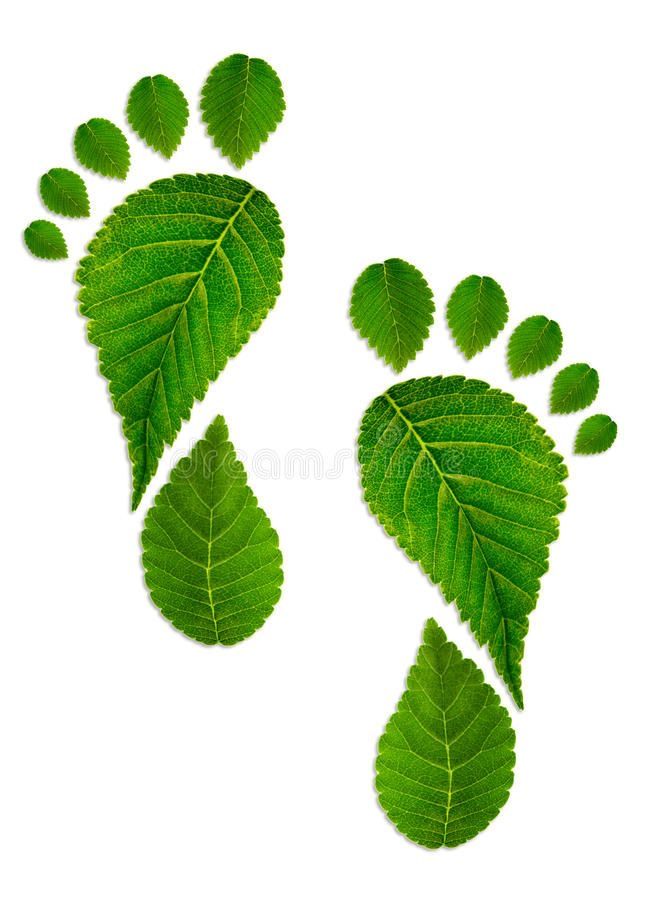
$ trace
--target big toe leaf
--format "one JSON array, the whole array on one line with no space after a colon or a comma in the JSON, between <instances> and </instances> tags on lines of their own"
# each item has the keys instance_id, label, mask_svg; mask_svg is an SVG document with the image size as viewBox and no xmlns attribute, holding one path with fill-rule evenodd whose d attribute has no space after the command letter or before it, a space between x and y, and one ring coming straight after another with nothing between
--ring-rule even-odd
<instances>
[{"instance_id":1,"label":"big toe leaf","mask_svg":"<svg viewBox=\"0 0 651 900\"><path fill-rule=\"evenodd\" d=\"M535 606L541 577L548 569L548 544L558 536L558 514L564 507L566 469L552 442L530 413L510 395L477 380L454 376L416 379L396 385L374 400L365 414L359 437L359 454L365 499L385 529L434 582L439 584L448 602L455 602L463 620L467 620L480 645L486 644L517 704L522 706L521 665L529 614Z\"/></svg>"},{"instance_id":2,"label":"big toe leaf","mask_svg":"<svg viewBox=\"0 0 651 900\"><path fill-rule=\"evenodd\" d=\"M134 509L155 471L164 447L172 443L195 400L202 398L208 386L262 322L280 290L283 235L277 211L267 196L243 180L217 175L181 175L159 181L127 198L110 216L89 247L89 254L80 264L76 276L82 287L79 297L81 311L89 320L88 335L99 349L100 371L108 379L113 402L122 419L132 464Z\"/></svg>"}]
</instances>

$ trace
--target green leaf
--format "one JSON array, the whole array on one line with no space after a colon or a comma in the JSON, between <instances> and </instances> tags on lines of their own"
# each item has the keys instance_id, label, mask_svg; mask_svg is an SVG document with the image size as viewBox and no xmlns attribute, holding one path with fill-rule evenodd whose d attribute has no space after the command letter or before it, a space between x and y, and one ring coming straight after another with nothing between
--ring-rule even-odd
<instances>
[{"instance_id":1,"label":"green leaf","mask_svg":"<svg viewBox=\"0 0 651 900\"><path fill-rule=\"evenodd\" d=\"M201 106L203 118L215 146L239 168L256 153L282 119L285 106L282 85L275 71L263 59L251 58L243 54L234 54L221 61L211 72L202 90Z\"/></svg>"},{"instance_id":2,"label":"green leaf","mask_svg":"<svg viewBox=\"0 0 651 900\"><path fill-rule=\"evenodd\" d=\"M283 577L277 534L247 483L244 468L237 458L223 416L218 416L188 457L181 460L172 471L169 483L162 488L146 516L142 538L145 579L153 601L176 628L203 644L233 644L246 638L262 626L279 599Z\"/></svg>"},{"instance_id":3,"label":"green leaf","mask_svg":"<svg viewBox=\"0 0 651 900\"><path fill-rule=\"evenodd\" d=\"M508 317L508 304L501 286L493 279L487 276L471 275L459 283L449 299L446 312L448 324L456 343L466 358L470 359L488 345L504 327Z\"/></svg>"},{"instance_id":4,"label":"green leaf","mask_svg":"<svg viewBox=\"0 0 651 900\"><path fill-rule=\"evenodd\" d=\"M84 181L77 173L65 168L52 168L40 178L40 193L44 204L50 211L65 216L76 218L90 216L90 209L88 195Z\"/></svg>"},{"instance_id":5,"label":"green leaf","mask_svg":"<svg viewBox=\"0 0 651 900\"><path fill-rule=\"evenodd\" d=\"M597 371L585 363L578 363L567 366L556 375L552 386L550 407L552 413L567 414L578 411L587 407L593 402L597 395L599 386L599 377Z\"/></svg>"},{"instance_id":6,"label":"green leaf","mask_svg":"<svg viewBox=\"0 0 651 900\"><path fill-rule=\"evenodd\" d=\"M100 372L108 379L115 410L122 416L133 470L133 509L137 506L166 445L171 444L196 399L202 399L208 386L259 326L279 294L284 239L276 209L267 196L243 180L217 175L181 175L158 181L128 197L107 220L89 247L89 255L80 263L76 276L82 287L79 297L81 311L89 320L88 339L99 348Z\"/></svg>"},{"instance_id":7,"label":"green leaf","mask_svg":"<svg viewBox=\"0 0 651 900\"><path fill-rule=\"evenodd\" d=\"M434 306L432 292L421 272L412 265L400 259L393 258L381 263L372 264L361 273L354 286L351 299L350 314L354 325L361 335L396 372L400 372L422 347L433 321Z\"/></svg>"},{"instance_id":8,"label":"green leaf","mask_svg":"<svg viewBox=\"0 0 651 900\"><path fill-rule=\"evenodd\" d=\"M138 81L130 93L127 106L127 118L134 131L151 147L169 159L177 148L186 129L189 113L188 103L182 91L174 81L162 74L152 76L147 76Z\"/></svg>"},{"instance_id":9,"label":"green leaf","mask_svg":"<svg viewBox=\"0 0 651 900\"><path fill-rule=\"evenodd\" d=\"M614 442L617 435L617 424L606 414L596 414L586 419L580 426L575 441L574 450L576 454L589 455L601 453L609 449Z\"/></svg>"},{"instance_id":10,"label":"green leaf","mask_svg":"<svg viewBox=\"0 0 651 900\"><path fill-rule=\"evenodd\" d=\"M33 255L39 258L51 260L67 258L68 254L66 244L63 234L56 224L46 220L35 220L24 231L25 244Z\"/></svg>"},{"instance_id":11,"label":"green leaf","mask_svg":"<svg viewBox=\"0 0 651 900\"><path fill-rule=\"evenodd\" d=\"M78 161L87 168L103 176L125 180L130 164L130 154L127 141L121 130L110 121L100 118L94 118L78 127L74 139L74 148Z\"/></svg>"},{"instance_id":12,"label":"green leaf","mask_svg":"<svg viewBox=\"0 0 651 900\"><path fill-rule=\"evenodd\" d=\"M406 690L379 743L376 785L381 806L400 832L412 841L430 848L457 846L473 838L495 818L508 799L513 780L515 734L507 711L474 662L464 657L431 618L426 624L416 663L409 672Z\"/></svg>"},{"instance_id":13,"label":"green leaf","mask_svg":"<svg viewBox=\"0 0 651 900\"><path fill-rule=\"evenodd\" d=\"M359 437L359 456L365 500L386 531L442 590L448 602L454 601L481 645L487 645L498 670L518 705L522 707L521 666L529 614L535 606L541 577L548 569L548 545L559 534L557 516L564 508L566 469L560 456L553 451L553 443L529 412L509 395L482 382L458 376L411 380L394 386L373 401L364 416Z\"/></svg>"},{"instance_id":14,"label":"green leaf","mask_svg":"<svg viewBox=\"0 0 651 900\"><path fill-rule=\"evenodd\" d=\"M552 364L561 354L563 340L561 330L558 323L542 315L535 315L526 319L515 328L509 340L507 351L507 356L509 368L514 378L536 373Z\"/></svg>"}]
</instances>

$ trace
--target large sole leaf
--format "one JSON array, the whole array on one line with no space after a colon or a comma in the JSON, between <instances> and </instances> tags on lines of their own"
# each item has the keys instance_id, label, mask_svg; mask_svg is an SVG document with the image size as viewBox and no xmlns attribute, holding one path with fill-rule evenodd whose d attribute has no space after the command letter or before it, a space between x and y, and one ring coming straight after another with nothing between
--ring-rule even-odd
<instances>
[{"instance_id":1,"label":"large sole leaf","mask_svg":"<svg viewBox=\"0 0 651 900\"><path fill-rule=\"evenodd\" d=\"M480 644L487 645L498 669L518 705L522 707L521 666L529 614L535 606L541 577L548 569L548 544L558 536L558 515L564 508L566 468L552 441L528 411L511 396L480 381L453 376L412 380L393 386L373 402L364 416L359 437L359 456L365 500L384 528L435 583L439 583L448 602L455 602Z\"/></svg>"},{"instance_id":2,"label":"large sole leaf","mask_svg":"<svg viewBox=\"0 0 651 900\"><path fill-rule=\"evenodd\" d=\"M171 444L195 402L203 397L207 388L263 321L280 291L283 233L276 209L267 196L245 181L220 175L180 175L155 182L127 198L107 220L89 246L89 255L80 262L76 277L82 287L79 296L80 310L89 320L88 339L99 348L100 372L107 378L116 411L121 415L132 464L133 482L132 505L135 509L156 469L165 446Z\"/></svg>"}]
</instances>

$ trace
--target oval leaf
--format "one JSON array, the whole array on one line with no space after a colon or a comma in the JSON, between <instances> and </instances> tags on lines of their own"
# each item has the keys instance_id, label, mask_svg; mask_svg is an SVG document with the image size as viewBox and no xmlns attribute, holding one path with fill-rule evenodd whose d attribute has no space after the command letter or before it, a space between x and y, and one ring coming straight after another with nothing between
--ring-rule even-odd
<instances>
[{"instance_id":1,"label":"oval leaf","mask_svg":"<svg viewBox=\"0 0 651 900\"><path fill-rule=\"evenodd\" d=\"M595 414L584 421L579 428L575 441L574 451L578 454L585 455L591 455L601 453L609 449L615 441L617 434L617 424L606 414Z\"/></svg>"},{"instance_id":2,"label":"oval leaf","mask_svg":"<svg viewBox=\"0 0 651 900\"><path fill-rule=\"evenodd\" d=\"M446 312L448 324L457 345L468 360L489 344L503 328L508 318L508 304L501 286L493 279L487 276L471 275L459 283L449 299Z\"/></svg>"},{"instance_id":3,"label":"oval leaf","mask_svg":"<svg viewBox=\"0 0 651 900\"><path fill-rule=\"evenodd\" d=\"M127 141L122 131L118 127L108 120L100 118L94 118L79 126L74 136L74 148L78 161L87 168L99 174L109 177L125 180L130 164L130 154Z\"/></svg>"},{"instance_id":4,"label":"oval leaf","mask_svg":"<svg viewBox=\"0 0 651 900\"><path fill-rule=\"evenodd\" d=\"M433 321L434 305L433 294L422 273L412 265L400 259L393 258L367 267L358 278L353 288L350 311L353 324L360 334L396 372L400 372L422 347Z\"/></svg>"},{"instance_id":5,"label":"oval leaf","mask_svg":"<svg viewBox=\"0 0 651 900\"><path fill-rule=\"evenodd\" d=\"M531 414L510 395L477 381L454 376L416 379L393 386L374 401L364 415L359 438L359 455L365 500L384 528L435 583L440 584L447 602L455 602L480 644L487 645L497 668L518 705L522 707L521 666L529 614L535 606L541 577L548 569L548 545L558 534L557 514L564 509L566 467L547 436Z\"/></svg>"},{"instance_id":6,"label":"oval leaf","mask_svg":"<svg viewBox=\"0 0 651 900\"><path fill-rule=\"evenodd\" d=\"M416 663L409 672L406 690L379 743L376 785L380 803L389 818L408 839L429 848L452 847L468 841L489 825L507 801L513 781L515 735L509 714L474 662L464 657L431 618L426 624Z\"/></svg>"},{"instance_id":7,"label":"oval leaf","mask_svg":"<svg viewBox=\"0 0 651 900\"><path fill-rule=\"evenodd\" d=\"M243 54L234 54L221 61L211 72L202 90L201 106L203 118L215 146L239 168L256 153L282 119L285 106L282 85L275 71L263 59L251 58Z\"/></svg>"},{"instance_id":8,"label":"oval leaf","mask_svg":"<svg viewBox=\"0 0 651 900\"><path fill-rule=\"evenodd\" d=\"M65 168L53 168L41 177L39 187L42 200L46 207L51 211L61 215L75 218L80 217L86 217L90 215L89 199L84 181L77 173Z\"/></svg>"},{"instance_id":9,"label":"oval leaf","mask_svg":"<svg viewBox=\"0 0 651 900\"><path fill-rule=\"evenodd\" d=\"M188 457L181 460L172 471L169 483L162 488L146 516L142 538L145 579L153 601L167 619L180 631L203 644L234 644L249 636L263 625L279 598L283 576L277 534L247 483L244 468L237 458L223 417L218 416Z\"/></svg>"},{"instance_id":10,"label":"oval leaf","mask_svg":"<svg viewBox=\"0 0 651 900\"><path fill-rule=\"evenodd\" d=\"M63 234L56 224L46 220L35 220L24 230L24 237L25 243L31 253L38 258L51 260L67 258L68 254L66 244Z\"/></svg>"},{"instance_id":11,"label":"oval leaf","mask_svg":"<svg viewBox=\"0 0 651 900\"><path fill-rule=\"evenodd\" d=\"M133 470L133 508L138 505L166 444L171 444L196 399L202 399L208 386L262 322L280 290L283 235L277 211L267 196L243 180L217 175L180 175L156 182L131 196L110 216L89 246L90 254L79 265L76 278L82 286L79 296L81 312L89 319L88 338L99 348L100 371L108 380L115 409L122 417Z\"/></svg>"},{"instance_id":12,"label":"oval leaf","mask_svg":"<svg viewBox=\"0 0 651 900\"><path fill-rule=\"evenodd\" d=\"M526 319L515 328L510 338L507 351L507 356L509 368L514 378L536 373L552 364L561 354L563 340L561 330L558 323L541 315L535 315Z\"/></svg>"},{"instance_id":13,"label":"oval leaf","mask_svg":"<svg viewBox=\"0 0 651 900\"><path fill-rule=\"evenodd\" d=\"M132 128L147 144L166 158L170 158L178 146L187 126L189 110L187 101L182 91L174 81L162 74L152 76L147 76L138 81L130 93L127 106L127 118Z\"/></svg>"},{"instance_id":14,"label":"oval leaf","mask_svg":"<svg viewBox=\"0 0 651 900\"><path fill-rule=\"evenodd\" d=\"M552 386L550 407L552 413L567 414L578 411L587 407L594 401L597 395L599 386L599 377L597 371L585 363L578 363L567 366L556 375Z\"/></svg>"}]
</instances>

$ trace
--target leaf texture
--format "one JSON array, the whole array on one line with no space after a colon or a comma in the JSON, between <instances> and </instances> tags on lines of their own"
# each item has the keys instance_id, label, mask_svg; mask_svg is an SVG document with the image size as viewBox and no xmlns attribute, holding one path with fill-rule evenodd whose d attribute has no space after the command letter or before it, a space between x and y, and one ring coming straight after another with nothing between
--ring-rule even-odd
<instances>
[{"instance_id":1,"label":"leaf texture","mask_svg":"<svg viewBox=\"0 0 651 900\"><path fill-rule=\"evenodd\" d=\"M471 275L458 284L449 299L446 312L448 324L457 345L467 359L471 359L494 339L504 327L508 317L508 304L503 290L495 280L487 276Z\"/></svg>"},{"instance_id":2,"label":"leaf texture","mask_svg":"<svg viewBox=\"0 0 651 900\"><path fill-rule=\"evenodd\" d=\"M142 537L145 578L152 600L177 629L203 644L235 644L260 628L272 611L280 595L283 576L277 534L247 483L245 472L228 437L228 431L223 417L218 416L190 454L176 465L167 484L160 491L146 517Z\"/></svg>"},{"instance_id":3,"label":"leaf texture","mask_svg":"<svg viewBox=\"0 0 651 900\"><path fill-rule=\"evenodd\" d=\"M522 707L521 666L529 614L535 606L541 577L548 569L548 545L558 534L557 516L564 508L566 469L560 456L553 451L553 443L529 412L510 395L476 380L455 376L414 379L394 386L373 401L364 416L359 437L359 456L365 500L386 531L442 590L447 602L453 602L481 645L487 645L497 668L518 705Z\"/></svg>"},{"instance_id":4,"label":"leaf texture","mask_svg":"<svg viewBox=\"0 0 651 900\"><path fill-rule=\"evenodd\" d=\"M612 446L617 436L617 424L606 414L596 414L586 419L580 426L575 441L574 451L578 454L585 455L591 455L604 452Z\"/></svg>"},{"instance_id":5,"label":"leaf texture","mask_svg":"<svg viewBox=\"0 0 651 900\"><path fill-rule=\"evenodd\" d=\"M376 784L380 803L389 818L407 838L428 848L453 847L472 839L494 819L508 799L513 780L515 734L507 711L474 662L464 657L431 618L426 624L416 663L409 672L406 690L379 743Z\"/></svg>"},{"instance_id":6,"label":"leaf texture","mask_svg":"<svg viewBox=\"0 0 651 900\"><path fill-rule=\"evenodd\" d=\"M585 363L576 363L566 367L559 372L554 379L551 393L550 408L552 413L567 414L581 410L589 406L596 398L599 386L599 377L597 371Z\"/></svg>"},{"instance_id":7,"label":"leaf texture","mask_svg":"<svg viewBox=\"0 0 651 900\"><path fill-rule=\"evenodd\" d=\"M100 118L94 118L78 127L74 139L74 147L76 156L79 162L87 168L103 176L125 180L130 164L130 154L127 141L122 131L118 127L108 120Z\"/></svg>"},{"instance_id":8,"label":"leaf texture","mask_svg":"<svg viewBox=\"0 0 651 900\"><path fill-rule=\"evenodd\" d=\"M359 276L353 288L350 311L353 324L360 334L396 372L400 372L422 347L433 321L434 305L433 294L422 273L411 264L400 259L393 258L369 266Z\"/></svg>"},{"instance_id":9,"label":"leaf texture","mask_svg":"<svg viewBox=\"0 0 651 900\"><path fill-rule=\"evenodd\" d=\"M39 187L42 200L46 207L54 213L73 218L86 217L90 215L89 201L86 186L83 180L77 173L65 168L52 168L41 177Z\"/></svg>"},{"instance_id":10,"label":"leaf texture","mask_svg":"<svg viewBox=\"0 0 651 900\"><path fill-rule=\"evenodd\" d=\"M63 234L56 224L46 220L35 220L24 230L24 237L25 243L31 253L38 258L52 260L67 258L68 254L66 243Z\"/></svg>"},{"instance_id":11,"label":"leaf texture","mask_svg":"<svg viewBox=\"0 0 651 900\"><path fill-rule=\"evenodd\" d=\"M267 196L243 180L217 175L180 175L156 182L131 196L112 213L89 246L89 255L80 262L76 277L82 286L79 297L81 311L89 320L88 339L99 348L100 371L108 380L115 409L122 417L133 470L133 508L137 506L166 445L171 444L195 400L202 399L209 384L261 324L280 290L283 235L276 209Z\"/></svg>"},{"instance_id":12,"label":"leaf texture","mask_svg":"<svg viewBox=\"0 0 651 900\"><path fill-rule=\"evenodd\" d=\"M563 340L561 330L558 323L541 315L535 315L526 319L515 328L509 340L507 351L508 367L515 378L535 373L547 367L557 360L561 353Z\"/></svg>"},{"instance_id":13,"label":"leaf texture","mask_svg":"<svg viewBox=\"0 0 651 900\"><path fill-rule=\"evenodd\" d=\"M127 106L127 118L134 131L151 147L169 159L179 145L188 123L189 111L187 100L178 85L171 79L166 76L160 74L153 76L146 76L139 80L130 93Z\"/></svg>"},{"instance_id":14,"label":"leaf texture","mask_svg":"<svg viewBox=\"0 0 651 900\"><path fill-rule=\"evenodd\" d=\"M243 54L233 54L220 62L211 72L202 90L201 105L203 119L215 146L239 168L256 153L282 119L285 107L282 85L275 71L263 59L251 58Z\"/></svg>"}]
</instances>

